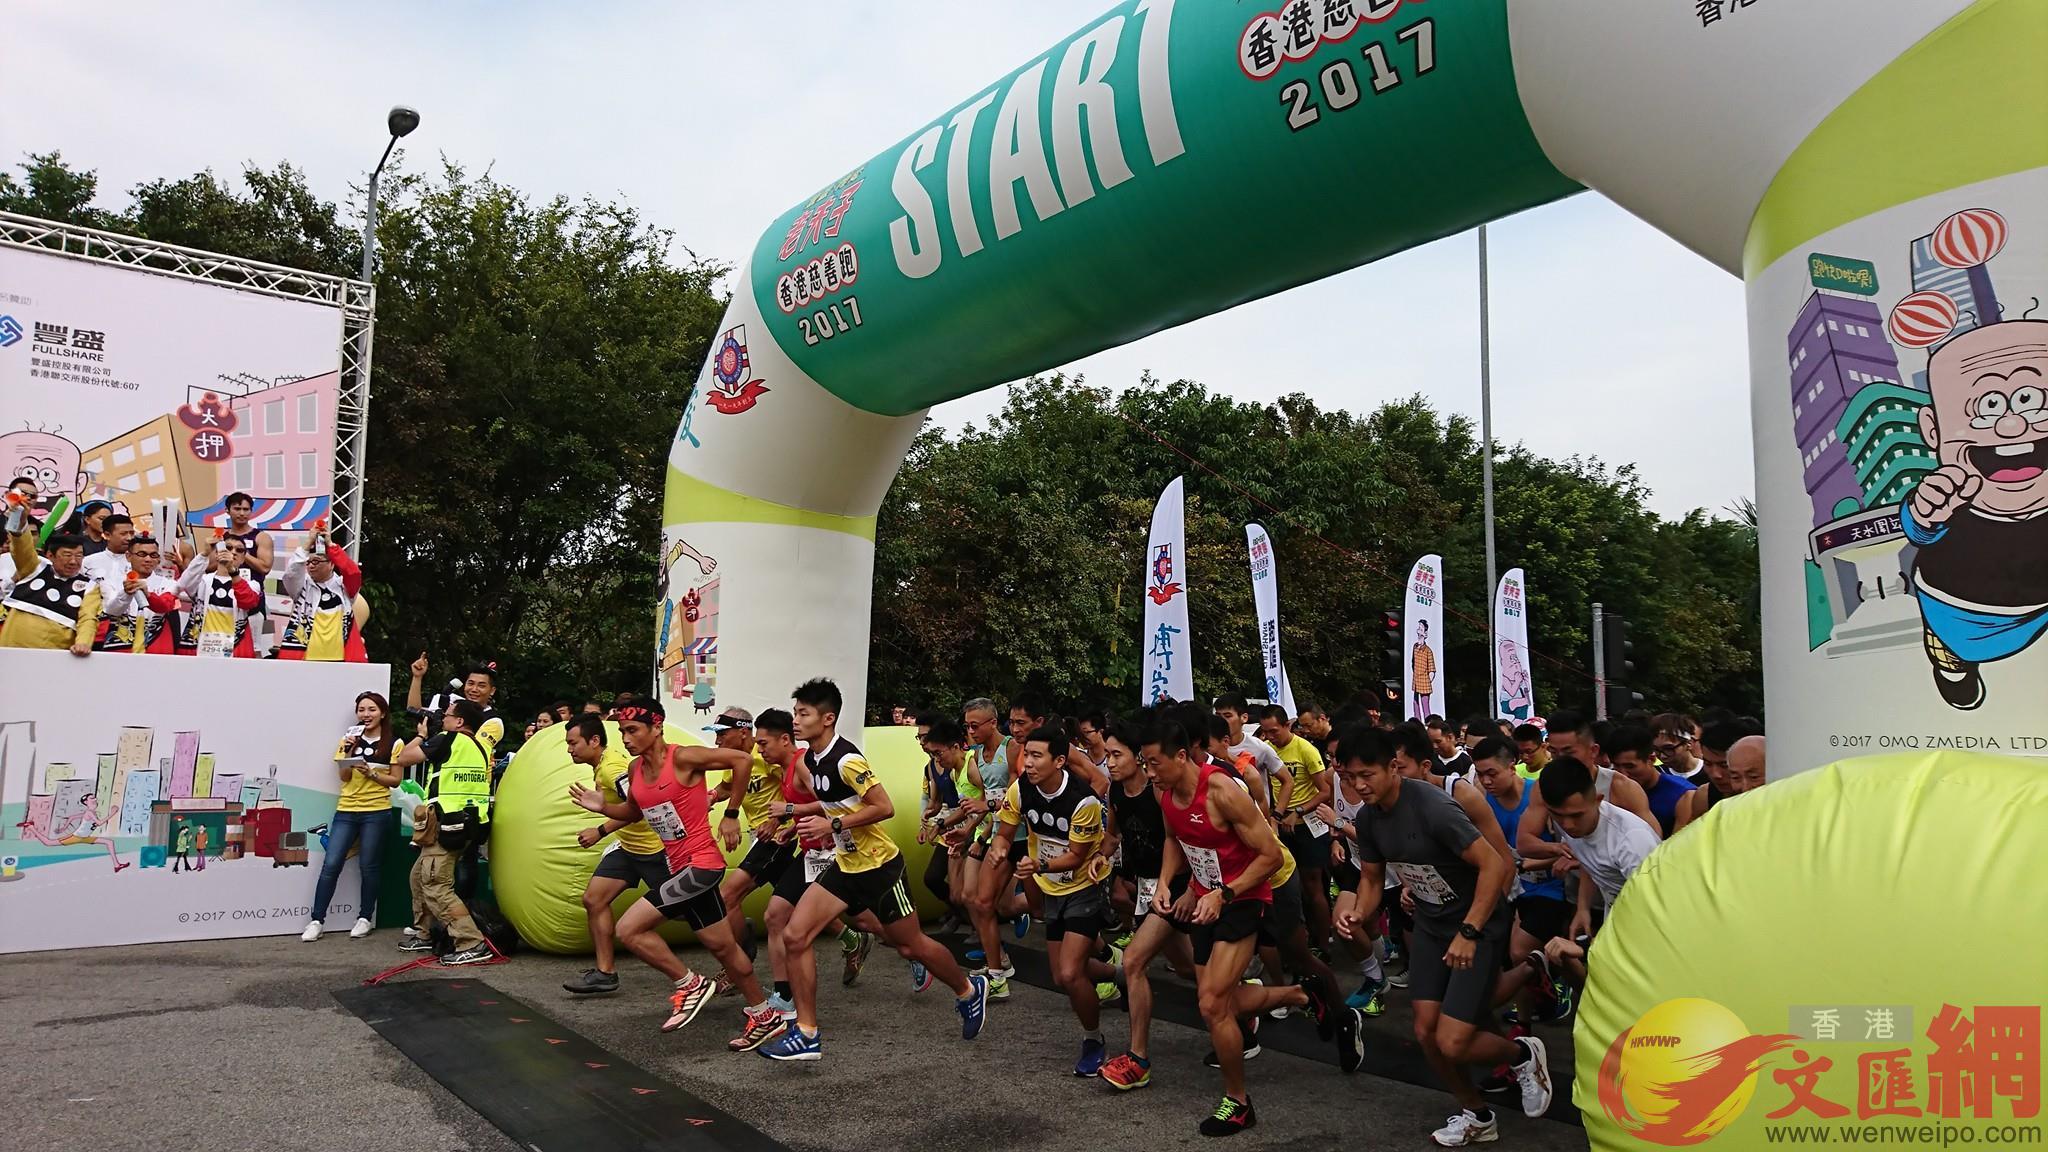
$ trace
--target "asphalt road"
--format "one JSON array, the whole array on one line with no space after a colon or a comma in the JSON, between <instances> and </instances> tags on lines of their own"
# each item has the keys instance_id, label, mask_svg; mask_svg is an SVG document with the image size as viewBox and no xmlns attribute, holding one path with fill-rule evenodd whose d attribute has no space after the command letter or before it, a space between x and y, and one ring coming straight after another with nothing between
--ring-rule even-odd
<instances>
[{"instance_id":1,"label":"asphalt road","mask_svg":"<svg viewBox=\"0 0 2048 1152\"><path fill-rule=\"evenodd\" d=\"M293 937L19 955L0 959L0 1045L8 1053L9 1145L20 1147L274 1149L288 1147L516 1152L519 1148L336 1002L333 993L403 959L391 931L358 942L334 935L310 945ZM558 987L588 959L521 955L508 964L409 974L399 979L477 980L535 1005L578 1034L798 1150L889 1149L961 1144L978 1149L1207 1146L1194 1127L1216 1102L1219 1081L1202 1063L1207 1035L1171 1022L1154 1026L1154 1085L1129 1095L1070 1075L1080 1036L1062 996L1018 981L979 1041L964 1043L946 991L911 994L903 961L879 950L855 988L840 987L838 948L821 948L822 1062L791 1067L724 1051L741 1015L736 997L718 1001L685 1031L665 1037L656 1028L666 1012L665 981L632 960L623 961L621 994L574 1000ZM1248 1067L1260 1124L1226 1143L1238 1149L1422 1149L1453 1106L1445 1092L1379 1076L1343 1077L1309 1036L1310 1059L1271 1049ZM1501 1141L1522 1149L1585 1148L1584 1132L1564 1122L1529 1119L1504 1111ZM1375 1028L1372 1044L1391 1054L1402 1024L1394 1012ZM1104 1014L1113 1052L1125 1033L1121 1013ZM1309 1032L1305 1020L1267 1026ZM1562 1048L1564 1031L1546 1032Z\"/></svg>"}]
</instances>

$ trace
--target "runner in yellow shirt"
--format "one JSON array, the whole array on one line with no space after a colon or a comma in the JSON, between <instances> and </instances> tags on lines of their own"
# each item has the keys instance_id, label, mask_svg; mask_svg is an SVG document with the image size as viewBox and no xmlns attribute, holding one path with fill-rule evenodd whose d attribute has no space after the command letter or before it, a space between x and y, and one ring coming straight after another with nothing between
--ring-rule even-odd
<instances>
[{"instance_id":1,"label":"runner in yellow shirt","mask_svg":"<svg viewBox=\"0 0 2048 1152\"><path fill-rule=\"evenodd\" d=\"M1331 917L1327 893L1330 856L1333 780L1313 742L1295 733L1284 708L1275 705L1267 707L1260 722L1261 736L1270 743L1293 777L1293 790L1284 809L1276 808L1272 816L1279 822L1282 843L1292 852L1303 875L1303 899L1311 945L1327 949L1331 932Z\"/></svg>"},{"instance_id":2,"label":"runner in yellow shirt","mask_svg":"<svg viewBox=\"0 0 2048 1152\"><path fill-rule=\"evenodd\" d=\"M606 817L603 823L582 829L576 837L580 846L591 849L610 836L617 839L600 858L583 894L583 904L594 947L596 966L562 985L566 991L581 995L616 993L620 983L614 967L614 903L620 895L643 882L653 892L672 875L661 839L642 819L628 823ZM573 762L591 767L600 795L618 796L618 783L628 770L629 760L622 749L611 745L602 716L586 713L572 718L565 727L565 742Z\"/></svg>"}]
</instances>

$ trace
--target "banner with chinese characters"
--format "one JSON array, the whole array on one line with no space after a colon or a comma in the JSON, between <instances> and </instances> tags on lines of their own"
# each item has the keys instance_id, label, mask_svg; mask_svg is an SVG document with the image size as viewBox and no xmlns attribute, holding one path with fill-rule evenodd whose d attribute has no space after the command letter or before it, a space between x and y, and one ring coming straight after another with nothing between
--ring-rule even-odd
<instances>
[{"instance_id":1,"label":"banner with chinese characters","mask_svg":"<svg viewBox=\"0 0 2048 1152\"><path fill-rule=\"evenodd\" d=\"M1442 624L1442 563L1440 555L1429 554L1416 561L1408 579L1403 625L1404 639L1403 679L1404 685L1403 714L1406 718L1421 720L1433 715L1444 715L1447 705L1444 695Z\"/></svg>"},{"instance_id":2,"label":"banner with chinese characters","mask_svg":"<svg viewBox=\"0 0 2048 1152\"><path fill-rule=\"evenodd\" d=\"M155 518L175 506L181 519L198 524L224 523L224 497L237 490L251 495L253 524L274 533L300 533L327 514L332 495L342 316L340 309L74 257L6 247L0 258L0 471L36 479L43 508L65 493L76 503L100 495L136 519L138 528L163 533Z\"/></svg>"},{"instance_id":3,"label":"banner with chinese characters","mask_svg":"<svg viewBox=\"0 0 2048 1152\"><path fill-rule=\"evenodd\" d=\"M1144 621L1140 641L1141 663L1141 704L1152 704L1166 699L1185 701L1193 699L1193 692L1185 562L1183 478L1177 477L1167 485L1154 507L1146 556Z\"/></svg>"},{"instance_id":4,"label":"banner with chinese characters","mask_svg":"<svg viewBox=\"0 0 2048 1152\"><path fill-rule=\"evenodd\" d=\"M1535 715L1531 655L1527 633L1527 592L1524 570L1517 566L1503 574L1497 587L1494 602L1494 665L1495 673L1494 704L1497 717L1518 723L1529 721Z\"/></svg>"},{"instance_id":5,"label":"banner with chinese characters","mask_svg":"<svg viewBox=\"0 0 2048 1152\"><path fill-rule=\"evenodd\" d=\"M1268 534L1261 525L1253 523L1246 526L1253 595L1257 618L1266 698L1285 708L1290 717L1296 714L1295 704L1288 681L1280 646L1277 577L1273 552Z\"/></svg>"}]
</instances>

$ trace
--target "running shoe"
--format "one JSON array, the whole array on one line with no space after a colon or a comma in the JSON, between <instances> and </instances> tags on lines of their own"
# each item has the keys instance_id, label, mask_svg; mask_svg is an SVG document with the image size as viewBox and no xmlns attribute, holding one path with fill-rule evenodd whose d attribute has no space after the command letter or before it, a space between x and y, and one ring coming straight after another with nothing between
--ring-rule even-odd
<instances>
[{"instance_id":1,"label":"running shoe","mask_svg":"<svg viewBox=\"0 0 2048 1152\"><path fill-rule=\"evenodd\" d=\"M1009 978L992 972L986 974L985 978L987 985L987 999L997 1001L1006 1001L1010 996Z\"/></svg>"},{"instance_id":2,"label":"running shoe","mask_svg":"<svg viewBox=\"0 0 2048 1152\"><path fill-rule=\"evenodd\" d=\"M1387 983L1390 988L1399 989L1406 989L1409 985L1409 976L1405 967L1402 971L1388 973Z\"/></svg>"},{"instance_id":3,"label":"running shoe","mask_svg":"<svg viewBox=\"0 0 2048 1152\"><path fill-rule=\"evenodd\" d=\"M1513 1067L1519 1087L1524 1114L1530 1117L1540 1117L1546 1113L1552 1100L1552 1087L1545 1046L1542 1040L1534 1036L1519 1037L1516 1042L1524 1047L1528 1058Z\"/></svg>"},{"instance_id":4,"label":"running shoe","mask_svg":"<svg viewBox=\"0 0 2048 1152\"><path fill-rule=\"evenodd\" d=\"M1100 1070L1101 1079L1119 1091L1129 1091L1148 1086L1150 1082L1149 1061L1128 1051L1107 1061Z\"/></svg>"},{"instance_id":5,"label":"running shoe","mask_svg":"<svg viewBox=\"0 0 2048 1152\"><path fill-rule=\"evenodd\" d=\"M1494 1095L1515 1095L1519 1093L1519 1085L1513 1074L1513 1065L1503 1063L1495 1066L1487 1077L1480 1082L1480 1090L1483 1094Z\"/></svg>"},{"instance_id":6,"label":"running shoe","mask_svg":"<svg viewBox=\"0 0 2048 1152\"><path fill-rule=\"evenodd\" d=\"M374 930L374 926L368 918L358 918L350 932L350 939L360 939L367 936Z\"/></svg>"},{"instance_id":7,"label":"running shoe","mask_svg":"<svg viewBox=\"0 0 2048 1152\"><path fill-rule=\"evenodd\" d=\"M678 1030L690 1023L695 1017L714 996L714 986L711 981L696 973L691 973L678 982L670 998L672 1012L659 1028L664 1033Z\"/></svg>"},{"instance_id":8,"label":"running shoe","mask_svg":"<svg viewBox=\"0 0 2048 1152\"><path fill-rule=\"evenodd\" d=\"M860 932L856 942L844 948L844 965L842 975L842 985L851 987L856 981L865 962L873 948L874 938L870 933Z\"/></svg>"},{"instance_id":9,"label":"running shoe","mask_svg":"<svg viewBox=\"0 0 2048 1152\"><path fill-rule=\"evenodd\" d=\"M1340 1071L1346 1074L1355 1074L1364 1063L1364 1036L1363 1017L1357 1009L1343 1008L1337 1011L1338 1021L1335 1038L1337 1046Z\"/></svg>"},{"instance_id":10,"label":"running shoe","mask_svg":"<svg viewBox=\"0 0 2048 1152\"><path fill-rule=\"evenodd\" d=\"M817 1034L804 1032L801 1027L791 1022L780 1034L760 1046L757 1051L761 1057L782 1062L813 1062L819 1060L822 1054L820 1041Z\"/></svg>"},{"instance_id":11,"label":"running shoe","mask_svg":"<svg viewBox=\"0 0 2048 1152\"><path fill-rule=\"evenodd\" d=\"M1300 980L1299 985L1307 999L1307 1008L1315 1022L1319 1038L1327 1042L1336 1037L1339 1011L1335 1003L1335 990L1320 974L1311 972Z\"/></svg>"},{"instance_id":12,"label":"running shoe","mask_svg":"<svg viewBox=\"0 0 2048 1152\"><path fill-rule=\"evenodd\" d=\"M1026 912L1019 915L1012 925L1015 938L1022 941L1027 935L1033 922L1030 913Z\"/></svg>"},{"instance_id":13,"label":"running shoe","mask_svg":"<svg viewBox=\"0 0 2048 1152\"><path fill-rule=\"evenodd\" d=\"M1225 1095L1212 1115L1201 1122L1199 1130L1202 1135L1214 1137L1230 1136L1256 1125L1255 1111L1248 1101L1239 1101L1232 1097Z\"/></svg>"},{"instance_id":14,"label":"running shoe","mask_svg":"<svg viewBox=\"0 0 2048 1152\"><path fill-rule=\"evenodd\" d=\"M313 921L308 924L301 934L301 942L315 942L321 937L323 929L321 922Z\"/></svg>"},{"instance_id":15,"label":"running shoe","mask_svg":"<svg viewBox=\"0 0 2048 1152\"><path fill-rule=\"evenodd\" d=\"M1099 1004L1105 1005L1114 1003L1122 998L1123 993L1115 982L1099 982L1094 985Z\"/></svg>"},{"instance_id":16,"label":"running shoe","mask_svg":"<svg viewBox=\"0 0 2048 1152\"><path fill-rule=\"evenodd\" d=\"M1556 1023L1564 1021L1572 1014L1575 1004L1575 994L1571 985L1559 981L1555 986L1557 996L1535 1017L1538 1023Z\"/></svg>"},{"instance_id":17,"label":"running shoe","mask_svg":"<svg viewBox=\"0 0 2048 1152\"><path fill-rule=\"evenodd\" d=\"M401 952L416 953L433 951L433 944L429 938L422 936L412 936L402 941L398 948Z\"/></svg>"},{"instance_id":18,"label":"running shoe","mask_svg":"<svg viewBox=\"0 0 2048 1152\"><path fill-rule=\"evenodd\" d=\"M1384 1011L1384 992L1387 986L1386 981L1382 979L1377 981L1365 981L1346 1001L1346 1006L1361 1011L1366 1017L1379 1017Z\"/></svg>"},{"instance_id":19,"label":"running shoe","mask_svg":"<svg viewBox=\"0 0 2048 1152\"><path fill-rule=\"evenodd\" d=\"M928 969L921 961L911 961L909 967L910 982L913 993L921 993L929 989L935 981Z\"/></svg>"},{"instance_id":20,"label":"running shoe","mask_svg":"<svg viewBox=\"0 0 2048 1152\"><path fill-rule=\"evenodd\" d=\"M1559 988L1547 956L1541 949L1535 949L1526 954L1525 961L1531 968L1536 978L1536 989L1540 997L1547 1001L1553 1001L1557 999Z\"/></svg>"},{"instance_id":21,"label":"running shoe","mask_svg":"<svg viewBox=\"0 0 2048 1152\"><path fill-rule=\"evenodd\" d=\"M470 948L454 952L442 957L438 963L444 967L461 966L489 962L495 958L495 954L487 943L480 943Z\"/></svg>"},{"instance_id":22,"label":"running shoe","mask_svg":"<svg viewBox=\"0 0 2048 1152\"><path fill-rule=\"evenodd\" d=\"M771 994L766 1002L776 1010L786 1023L795 1019L795 1009L791 1000L778 994Z\"/></svg>"},{"instance_id":23,"label":"running shoe","mask_svg":"<svg viewBox=\"0 0 2048 1152\"><path fill-rule=\"evenodd\" d=\"M765 1001L757 1008L744 1009L744 1027L742 1033L728 1042L729 1050L736 1053L756 1050L788 1027L787 1023L771 1002Z\"/></svg>"},{"instance_id":24,"label":"running shoe","mask_svg":"<svg viewBox=\"0 0 2048 1152\"><path fill-rule=\"evenodd\" d=\"M620 986L619 978L616 973L607 973L593 968L585 971L573 980L565 982L562 986L568 992L581 995L606 994L617 992Z\"/></svg>"},{"instance_id":25,"label":"running shoe","mask_svg":"<svg viewBox=\"0 0 2048 1152\"><path fill-rule=\"evenodd\" d=\"M725 969L721 968L710 978L715 988L715 995L721 997L737 994L739 990L735 982L729 975Z\"/></svg>"},{"instance_id":26,"label":"running shoe","mask_svg":"<svg viewBox=\"0 0 2048 1152\"><path fill-rule=\"evenodd\" d=\"M977 947L964 952L964 956L967 961L979 964L985 960L985 953L983 949Z\"/></svg>"},{"instance_id":27,"label":"running shoe","mask_svg":"<svg viewBox=\"0 0 2048 1152\"><path fill-rule=\"evenodd\" d=\"M964 1040L973 1040L983 1031L986 1021L986 1004L991 995L992 980L987 977L969 977L969 996L956 1000L956 1007L962 1018L962 1035Z\"/></svg>"},{"instance_id":28,"label":"running shoe","mask_svg":"<svg viewBox=\"0 0 2048 1152\"><path fill-rule=\"evenodd\" d=\"M1114 947L1120 950L1128 948L1133 937L1133 933L1129 931L1120 932L1112 941Z\"/></svg>"},{"instance_id":29,"label":"running shoe","mask_svg":"<svg viewBox=\"0 0 2048 1152\"><path fill-rule=\"evenodd\" d=\"M1100 1075L1105 1062L1105 1046L1102 1041L1093 1039L1084 1039L1079 1057L1073 1069L1075 1077L1094 1078Z\"/></svg>"},{"instance_id":30,"label":"running shoe","mask_svg":"<svg viewBox=\"0 0 2048 1152\"><path fill-rule=\"evenodd\" d=\"M1483 1122L1469 1109L1449 1118L1445 1126L1432 1133L1432 1139L1437 1145L1445 1147L1459 1147L1478 1143L1493 1142L1498 1139L1498 1119L1491 1116Z\"/></svg>"}]
</instances>

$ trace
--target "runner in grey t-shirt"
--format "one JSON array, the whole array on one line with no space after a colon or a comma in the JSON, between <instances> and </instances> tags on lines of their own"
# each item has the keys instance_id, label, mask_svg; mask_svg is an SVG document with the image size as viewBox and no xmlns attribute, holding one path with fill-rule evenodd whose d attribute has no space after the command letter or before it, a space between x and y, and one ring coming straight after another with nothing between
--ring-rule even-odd
<instances>
[{"instance_id":1,"label":"runner in grey t-shirt","mask_svg":"<svg viewBox=\"0 0 2048 1152\"><path fill-rule=\"evenodd\" d=\"M1552 1093L1543 1043L1534 1036L1514 1041L1486 1029L1494 985L1508 941L1511 913L1504 894L1515 868L1479 832L1456 801L1432 783L1403 777L1394 767L1387 735L1360 727L1339 737L1340 771L1366 799L1356 823L1360 878L1357 895L1336 928L1346 939L1357 939L1382 902L1382 874L1394 873L1413 899L1415 914L1409 977L1418 1033L1428 1061L1463 1107L1433 1138L1446 1147L1497 1138L1497 1121L1462 1065L1513 1065L1525 1114L1536 1117L1548 1110Z\"/></svg>"}]
</instances>

